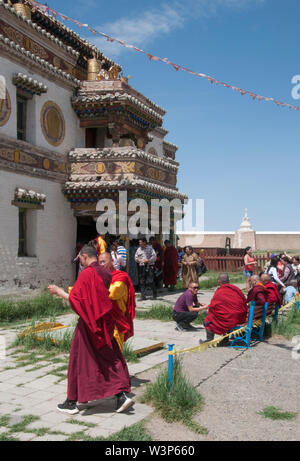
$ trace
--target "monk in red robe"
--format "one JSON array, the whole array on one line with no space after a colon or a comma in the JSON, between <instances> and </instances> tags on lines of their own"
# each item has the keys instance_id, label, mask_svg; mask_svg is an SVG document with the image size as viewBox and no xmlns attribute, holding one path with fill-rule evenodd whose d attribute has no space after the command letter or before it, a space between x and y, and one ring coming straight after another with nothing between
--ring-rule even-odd
<instances>
[{"instance_id":1,"label":"monk in red robe","mask_svg":"<svg viewBox=\"0 0 300 461\"><path fill-rule=\"evenodd\" d=\"M78 413L77 402L84 403L113 396L117 396L117 412L124 411L134 403L127 395L130 391L130 379L126 362L119 347L113 336L115 323L112 315L113 307L109 297L108 289L111 281L111 273L97 263L97 250L90 246L84 246L80 253L80 260L85 268L81 273L69 295L53 284L48 287L51 293L69 301L72 309L80 316L75 330L71 348L68 372L68 383L67 398L65 402L57 406L58 410L71 414Z\"/></svg>"},{"instance_id":2,"label":"monk in red robe","mask_svg":"<svg viewBox=\"0 0 300 461\"><path fill-rule=\"evenodd\" d=\"M175 286L177 282L178 266L178 253L177 249L173 246L169 240L166 240L164 243L166 248L164 254L163 278L163 282L166 287L170 286L170 290L174 290L174 286Z\"/></svg>"},{"instance_id":3,"label":"monk in red robe","mask_svg":"<svg viewBox=\"0 0 300 461\"><path fill-rule=\"evenodd\" d=\"M245 296L239 288L231 284L229 279L228 274L222 273L219 276L218 282L220 286L216 291L208 307L208 314L204 321L207 335L207 341L214 340L214 334L223 335L227 333L236 326L245 323L247 314L247 304Z\"/></svg>"},{"instance_id":4,"label":"monk in red robe","mask_svg":"<svg viewBox=\"0 0 300 461\"><path fill-rule=\"evenodd\" d=\"M264 306L268 299L268 292L267 290L262 283L258 275L252 275L249 280L250 290L249 290L247 299L247 303L254 301L256 306Z\"/></svg>"},{"instance_id":5,"label":"monk in red robe","mask_svg":"<svg viewBox=\"0 0 300 461\"><path fill-rule=\"evenodd\" d=\"M268 292L268 296L267 300L269 304L277 304L280 308L281 304L281 298L277 285L272 282L270 276L267 274L262 274L261 277L261 281L265 288Z\"/></svg>"},{"instance_id":6,"label":"monk in red robe","mask_svg":"<svg viewBox=\"0 0 300 461\"><path fill-rule=\"evenodd\" d=\"M133 322L135 315L135 309L136 305L135 300L135 291L130 278L126 272L114 269L113 262L110 253L103 253L98 258L99 264L110 272L112 276L111 283L109 289L109 296L112 302L113 306L112 314L115 324L114 336L121 350L122 350L124 341L125 342L134 335L134 327Z\"/></svg>"}]
</instances>

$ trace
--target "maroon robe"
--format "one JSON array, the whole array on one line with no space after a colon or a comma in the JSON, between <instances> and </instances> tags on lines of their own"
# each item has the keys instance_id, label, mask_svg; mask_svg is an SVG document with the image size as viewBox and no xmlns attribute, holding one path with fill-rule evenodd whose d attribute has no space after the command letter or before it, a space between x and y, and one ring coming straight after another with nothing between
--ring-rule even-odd
<instances>
[{"instance_id":1,"label":"maroon robe","mask_svg":"<svg viewBox=\"0 0 300 461\"><path fill-rule=\"evenodd\" d=\"M268 292L267 290L261 283L257 284L249 291L247 299L247 303L254 301L255 301L256 306L264 306L265 304L268 300Z\"/></svg>"},{"instance_id":2,"label":"maroon robe","mask_svg":"<svg viewBox=\"0 0 300 461\"><path fill-rule=\"evenodd\" d=\"M178 267L178 252L176 248L172 245L172 246L166 248L164 254L163 280L164 285L168 286L171 285L176 285L177 281Z\"/></svg>"},{"instance_id":3,"label":"maroon robe","mask_svg":"<svg viewBox=\"0 0 300 461\"><path fill-rule=\"evenodd\" d=\"M216 291L210 303L207 317L205 319L204 324L207 330L211 331L216 334L221 335L228 333L234 327L245 323L247 314L247 304L245 296L239 288L230 284L222 284Z\"/></svg>"},{"instance_id":4,"label":"maroon robe","mask_svg":"<svg viewBox=\"0 0 300 461\"><path fill-rule=\"evenodd\" d=\"M109 294L99 273L97 265L93 264L82 271L71 292L69 300L72 308L80 317L74 333L70 354L68 374L68 399L83 402L101 399L118 394L120 392L130 392L130 379L126 362L113 336L114 328L114 322L112 316L112 304L109 298Z\"/></svg>"},{"instance_id":5,"label":"maroon robe","mask_svg":"<svg viewBox=\"0 0 300 461\"><path fill-rule=\"evenodd\" d=\"M281 304L281 297L277 287L273 282L271 282L265 285L265 287L268 292L268 303L271 304L278 304L280 308Z\"/></svg>"}]
</instances>

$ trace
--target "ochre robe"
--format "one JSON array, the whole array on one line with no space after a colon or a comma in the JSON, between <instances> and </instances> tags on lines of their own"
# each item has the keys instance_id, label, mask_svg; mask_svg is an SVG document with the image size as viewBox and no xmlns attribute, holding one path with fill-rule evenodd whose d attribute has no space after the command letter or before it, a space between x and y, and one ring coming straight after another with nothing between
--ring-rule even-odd
<instances>
[{"instance_id":1,"label":"ochre robe","mask_svg":"<svg viewBox=\"0 0 300 461\"><path fill-rule=\"evenodd\" d=\"M198 278L197 267L199 262L199 258L197 254L196 253L192 253L191 255L184 254L184 255L182 259L182 272L183 284L183 288L188 288L191 282L198 283ZM183 264L185 263L193 263L191 264Z\"/></svg>"},{"instance_id":2,"label":"ochre robe","mask_svg":"<svg viewBox=\"0 0 300 461\"><path fill-rule=\"evenodd\" d=\"M133 336L134 330L133 322L135 315L135 291L129 275L123 271L114 270L112 274L112 282L109 291L109 296L113 305L113 318L115 322L114 336L121 350L123 347L123 343Z\"/></svg>"},{"instance_id":3,"label":"ochre robe","mask_svg":"<svg viewBox=\"0 0 300 461\"><path fill-rule=\"evenodd\" d=\"M247 314L247 304L245 296L239 288L230 284L222 284L216 291L210 303L207 317L205 319L204 324L207 330L211 331L219 335L222 335L228 332L233 328L238 325L245 323Z\"/></svg>"},{"instance_id":4,"label":"ochre robe","mask_svg":"<svg viewBox=\"0 0 300 461\"><path fill-rule=\"evenodd\" d=\"M176 248L172 245L172 246L166 248L164 254L163 278L163 282L165 286L174 285L176 285L177 281L178 267L178 252Z\"/></svg>"},{"instance_id":5,"label":"ochre robe","mask_svg":"<svg viewBox=\"0 0 300 461\"><path fill-rule=\"evenodd\" d=\"M71 348L68 373L68 399L83 402L101 399L118 394L120 392L130 392L130 378L125 360L113 336L115 323L112 315L113 307L101 276L97 273L97 268L89 266L82 271L71 292L69 300L72 308L80 317L75 330Z\"/></svg>"}]
</instances>

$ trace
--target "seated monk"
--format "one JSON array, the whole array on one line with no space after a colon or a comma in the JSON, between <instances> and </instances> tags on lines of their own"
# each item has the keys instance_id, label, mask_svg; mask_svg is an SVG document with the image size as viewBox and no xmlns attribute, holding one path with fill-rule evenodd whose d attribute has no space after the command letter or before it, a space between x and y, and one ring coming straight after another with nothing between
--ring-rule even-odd
<instances>
[{"instance_id":1,"label":"seated monk","mask_svg":"<svg viewBox=\"0 0 300 461\"><path fill-rule=\"evenodd\" d=\"M254 301L256 306L264 306L268 299L268 292L267 290L262 283L258 275L254 275L249 278L250 289L247 299L247 303Z\"/></svg>"},{"instance_id":2,"label":"seated monk","mask_svg":"<svg viewBox=\"0 0 300 461\"><path fill-rule=\"evenodd\" d=\"M280 308L281 304L281 297L276 284L272 282L270 276L267 274L262 274L261 277L261 281L264 286L267 290L268 292L268 296L267 300L269 304L278 304Z\"/></svg>"},{"instance_id":3,"label":"seated monk","mask_svg":"<svg viewBox=\"0 0 300 461\"><path fill-rule=\"evenodd\" d=\"M123 343L133 336L134 332L133 322L135 315L135 291L130 278L126 272L114 269L113 262L110 254L105 252L99 256L99 264L109 270L112 275L112 280L109 289L109 298L111 299L113 307L112 314L115 323L114 336L121 350L123 349Z\"/></svg>"},{"instance_id":4,"label":"seated monk","mask_svg":"<svg viewBox=\"0 0 300 461\"><path fill-rule=\"evenodd\" d=\"M219 287L216 291L208 307L208 314L204 321L204 325L206 329L207 339L206 341L210 341L214 339L214 334L223 335L227 333L236 326L246 322L247 310L247 304L245 296L239 288L231 284L227 273L220 273L218 280Z\"/></svg>"}]
</instances>

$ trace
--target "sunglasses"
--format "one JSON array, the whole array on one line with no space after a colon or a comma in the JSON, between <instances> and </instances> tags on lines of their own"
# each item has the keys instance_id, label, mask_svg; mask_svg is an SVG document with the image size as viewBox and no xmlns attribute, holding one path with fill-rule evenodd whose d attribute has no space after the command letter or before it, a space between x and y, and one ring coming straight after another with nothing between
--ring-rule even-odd
<instances>
[{"instance_id":1,"label":"sunglasses","mask_svg":"<svg viewBox=\"0 0 300 461\"><path fill-rule=\"evenodd\" d=\"M200 286L196 286L191 288L194 290L197 289L198 291L199 287Z\"/></svg>"}]
</instances>

